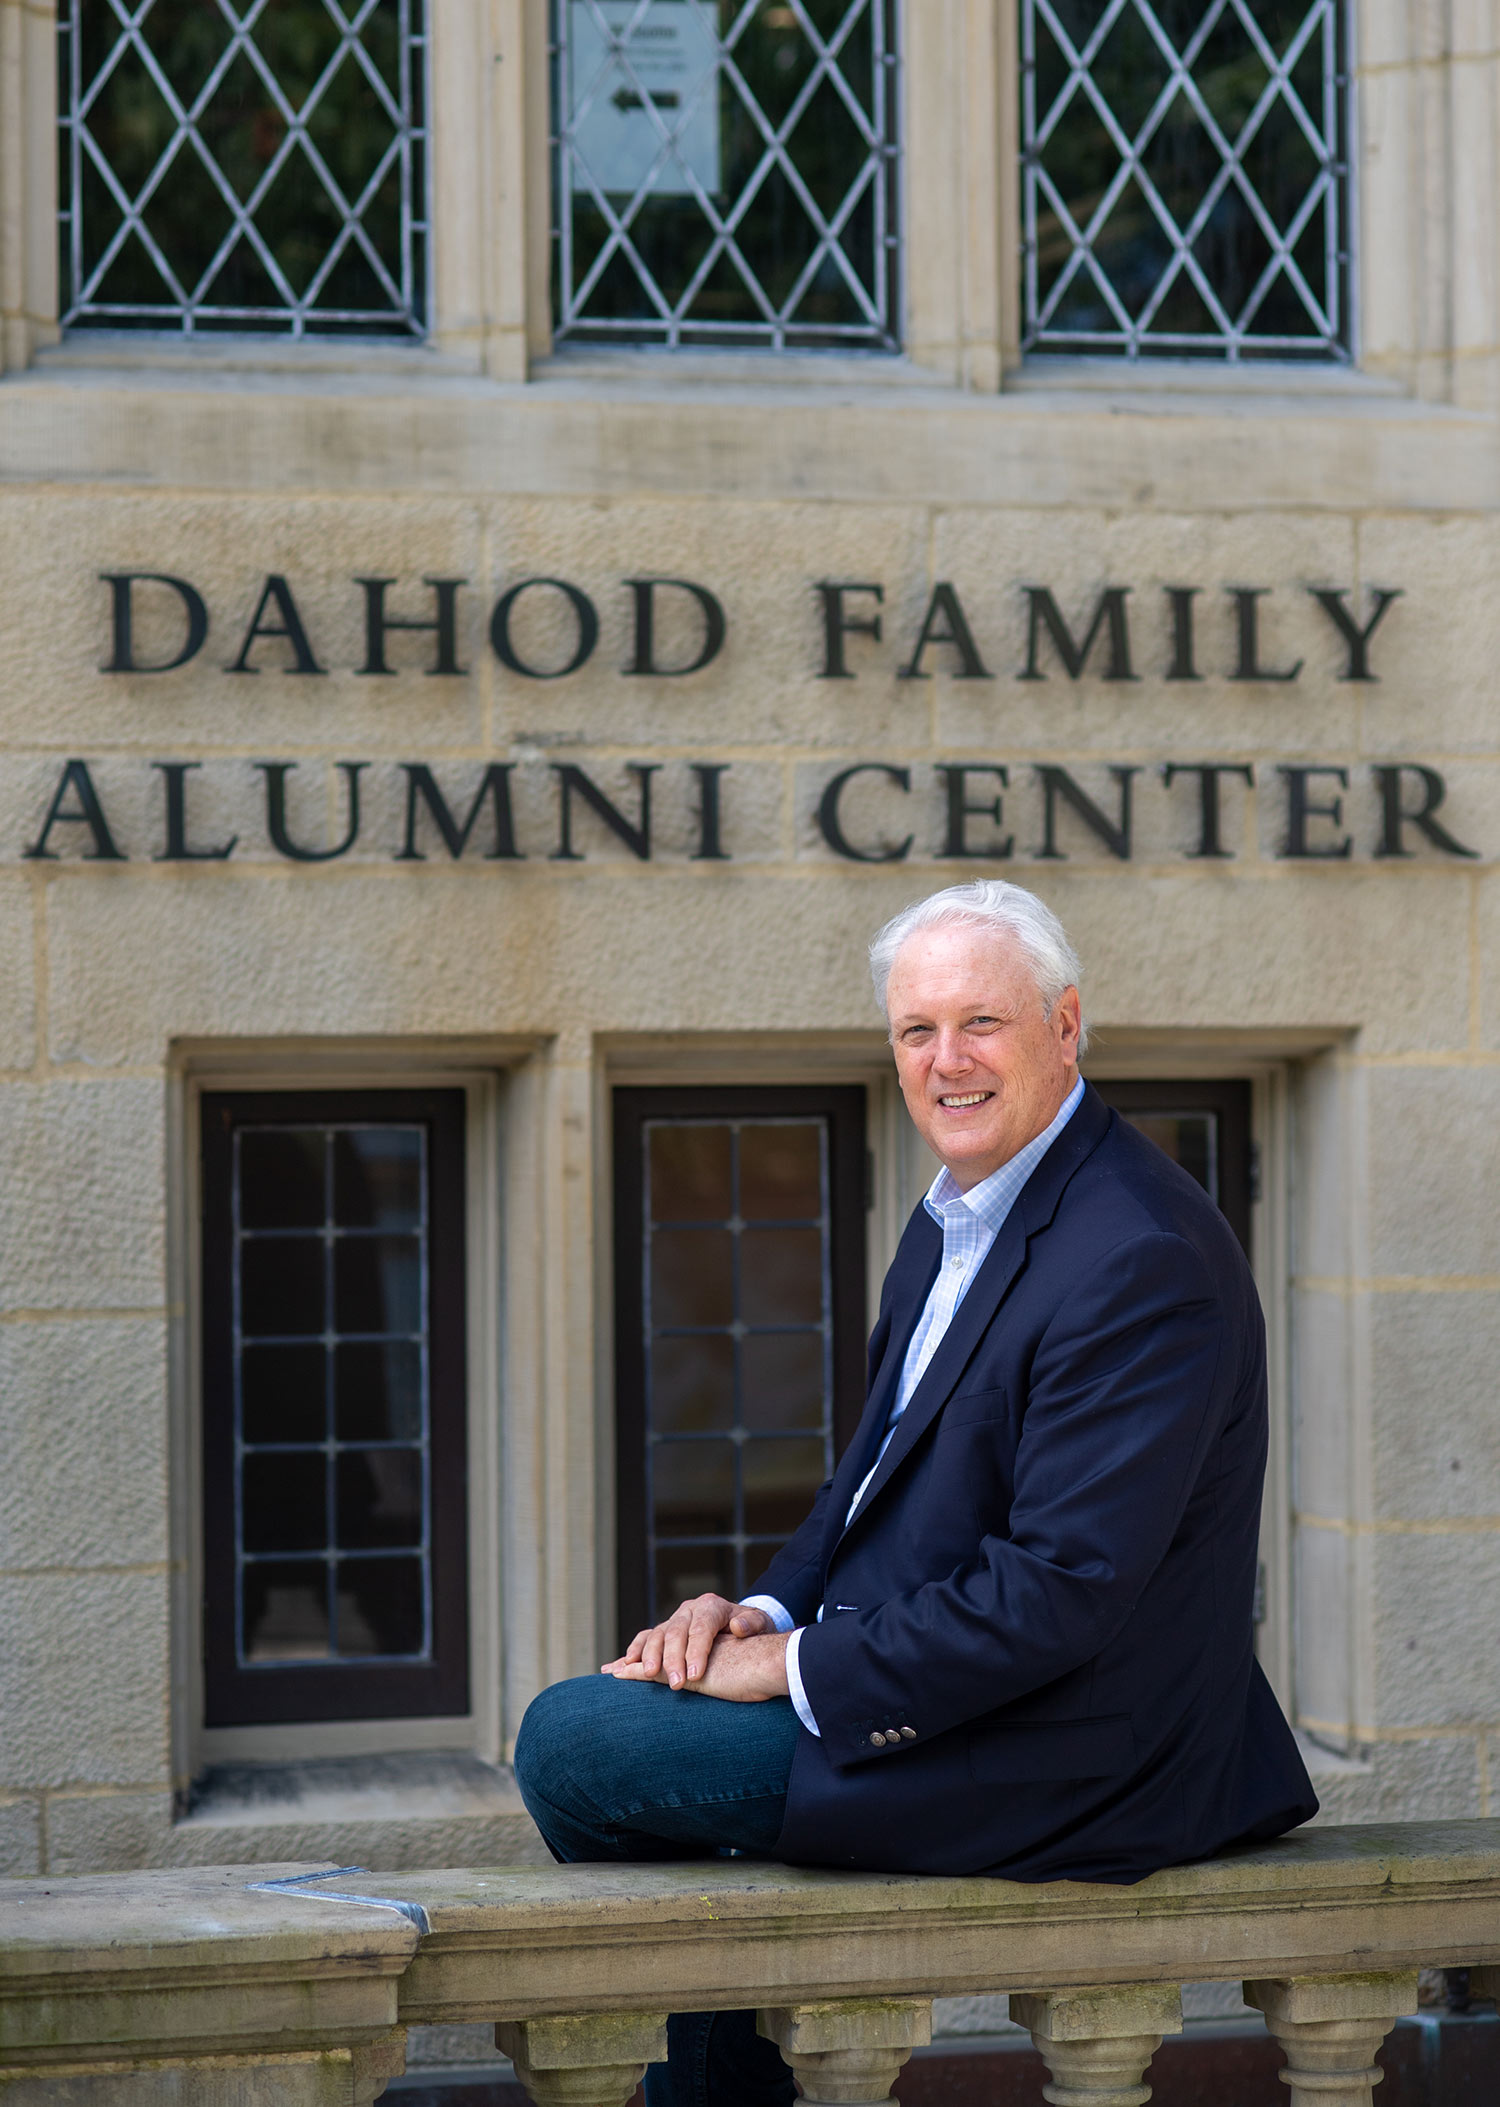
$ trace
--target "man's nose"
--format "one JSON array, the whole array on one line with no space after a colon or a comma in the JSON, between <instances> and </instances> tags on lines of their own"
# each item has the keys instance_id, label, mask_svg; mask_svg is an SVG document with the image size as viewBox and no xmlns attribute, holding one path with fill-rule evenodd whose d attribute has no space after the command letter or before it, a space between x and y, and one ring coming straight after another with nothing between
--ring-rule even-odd
<instances>
[{"instance_id":1,"label":"man's nose","mask_svg":"<svg viewBox=\"0 0 1500 2107\"><path fill-rule=\"evenodd\" d=\"M956 1029L951 1030L939 1029L933 1065L947 1073L959 1072L973 1064L962 1033Z\"/></svg>"}]
</instances>

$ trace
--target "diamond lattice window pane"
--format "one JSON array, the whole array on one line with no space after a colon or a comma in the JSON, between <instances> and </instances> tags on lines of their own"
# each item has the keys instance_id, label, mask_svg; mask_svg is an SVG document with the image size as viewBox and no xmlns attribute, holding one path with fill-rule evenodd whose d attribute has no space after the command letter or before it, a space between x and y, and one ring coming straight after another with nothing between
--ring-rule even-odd
<instances>
[{"instance_id":1,"label":"diamond lattice window pane","mask_svg":"<svg viewBox=\"0 0 1500 2107\"><path fill-rule=\"evenodd\" d=\"M1344 0L1120 0L1021 0L1024 347L1029 350L1240 358L1348 358L1348 122Z\"/></svg>"},{"instance_id":2,"label":"diamond lattice window pane","mask_svg":"<svg viewBox=\"0 0 1500 2107\"><path fill-rule=\"evenodd\" d=\"M619 343L896 348L896 0L555 0L555 312L557 337Z\"/></svg>"},{"instance_id":3,"label":"diamond lattice window pane","mask_svg":"<svg viewBox=\"0 0 1500 2107\"><path fill-rule=\"evenodd\" d=\"M427 307L425 0L59 0L63 319L70 326L312 334L421 334Z\"/></svg>"}]
</instances>

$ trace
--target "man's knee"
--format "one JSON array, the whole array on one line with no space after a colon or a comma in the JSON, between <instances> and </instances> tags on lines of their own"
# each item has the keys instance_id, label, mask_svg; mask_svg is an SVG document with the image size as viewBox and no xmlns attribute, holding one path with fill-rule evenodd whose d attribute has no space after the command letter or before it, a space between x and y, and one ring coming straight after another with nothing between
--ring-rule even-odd
<instances>
[{"instance_id":1,"label":"man's knee","mask_svg":"<svg viewBox=\"0 0 1500 2107\"><path fill-rule=\"evenodd\" d=\"M514 1752L514 1772L523 1796L555 1801L573 1776L575 1759L590 1747L601 1728L600 1712L606 1697L604 1676L590 1676L565 1680L542 1691L528 1706L520 1727Z\"/></svg>"}]
</instances>

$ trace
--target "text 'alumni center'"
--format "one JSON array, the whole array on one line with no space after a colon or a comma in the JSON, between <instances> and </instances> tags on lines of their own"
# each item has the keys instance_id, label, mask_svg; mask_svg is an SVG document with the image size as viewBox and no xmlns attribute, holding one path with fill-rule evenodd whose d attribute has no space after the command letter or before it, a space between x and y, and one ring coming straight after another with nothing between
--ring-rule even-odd
<instances>
[{"instance_id":1,"label":"text 'alumni center'","mask_svg":"<svg viewBox=\"0 0 1500 2107\"><path fill-rule=\"evenodd\" d=\"M223 0L0 0L0 1440L0 1866L16 1873L326 1859L375 1869L541 1859L506 1763L527 1700L690 1592L743 1593L798 1522L858 1415L878 1283L934 1168L905 1120L863 951L904 903L963 877L1014 876L1057 909L1084 960L1091 1081L1210 1191L1251 1257L1270 1328L1272 1416L1257 1643L1332 1820L1488 1814L1500 1771L1500 1212L1500 11L1383 0Z\"/></svg>"}]
</instances>

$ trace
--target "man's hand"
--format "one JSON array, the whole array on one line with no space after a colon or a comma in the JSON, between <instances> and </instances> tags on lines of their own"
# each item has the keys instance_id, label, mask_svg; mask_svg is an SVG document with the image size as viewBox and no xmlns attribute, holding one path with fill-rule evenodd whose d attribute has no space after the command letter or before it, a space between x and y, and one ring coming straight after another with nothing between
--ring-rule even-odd
<instances>
[{"instance_id":1,"label":"man's hand","mask_svg":"<svg viewBox=\"0 0 1500 2107\"><path fill-rule=\"evenodd\" d=\"M702 1674L686 1685L696 1692L729 1701L756 1702L790 1694L786 1669L786 1652L789 1635L772 1631L744 1638L725 1632L714 1642ZM644 1660L632 1664L624 1659L608 1665L606 1671L623 1680L670 1682L670 1677L664 1669L648 1674ZM685 1687L680 1681L671 1683L674 1688Z\"/></svg>"},{"instance_id":2,"label":"man's hand","mask_svg":"<svg viewBox=\"0 0 1500 2107\"><path fill-rule=\"evenodd\" d=\"M621 1658L604 1664L602 1671L625 1679L666 1682L672 1689L701 1684L716 1642L724 1632L739 1641L774 1632L771 1621L760 1609L748 1608L711 1593L681 1603L672 1616L657 1626L638 1632Z\"/></svg>"}]
</instances>

